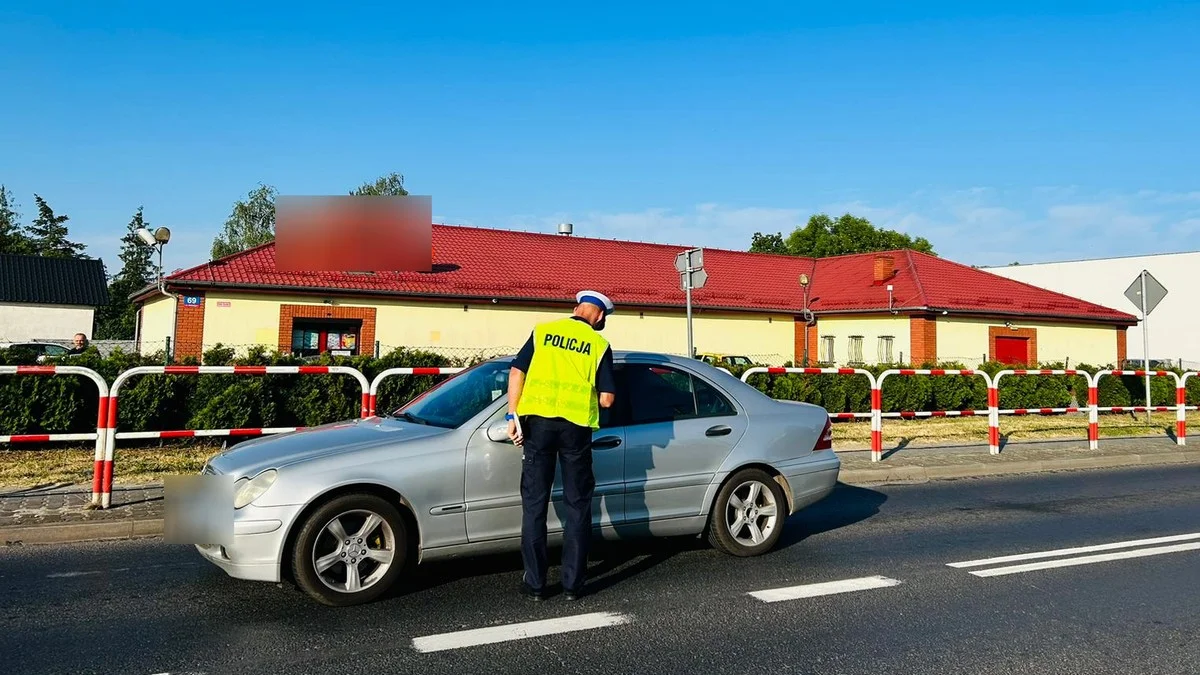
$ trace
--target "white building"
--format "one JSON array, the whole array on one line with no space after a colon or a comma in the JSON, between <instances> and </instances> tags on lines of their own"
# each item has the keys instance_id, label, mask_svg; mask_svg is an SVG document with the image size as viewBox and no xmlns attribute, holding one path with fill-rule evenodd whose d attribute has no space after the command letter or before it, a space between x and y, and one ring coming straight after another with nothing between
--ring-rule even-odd
<instances>
[{"instance_id":1,"label":"white building","mask_svg":"<svg viewBox=\"0 0 1200 675\"><path fill-rule=\"evenodd\" d=\"M1103 305L1128 311L1140 317L1140 307L1133 303L1123 294L1145 269L1167 289L1167 295L1148 317L1150 359L1176 362L1182 359L1187 367L1200 367L1200 313L1197 309L1196 280L1200 265L1200 252L1175 253L1046 263L987 268L989 272ZM1127 330L1127 359L1138 360L1144 358L1142 330L1141 326Z\"/></svg>"},{"instance_id":2,"label":"white building","mask_svg":"<svg viewBox=\"0 0 1200 675\"><path fill-rule=\"evenodd\" d=\"M90 339L93 335L96 309L109 301L102 261L68 258L49 258L27 255L0 254L0 344L29 341L50 340L69 342L75 333L82 333Z\"/></svg>"}]
</instances>

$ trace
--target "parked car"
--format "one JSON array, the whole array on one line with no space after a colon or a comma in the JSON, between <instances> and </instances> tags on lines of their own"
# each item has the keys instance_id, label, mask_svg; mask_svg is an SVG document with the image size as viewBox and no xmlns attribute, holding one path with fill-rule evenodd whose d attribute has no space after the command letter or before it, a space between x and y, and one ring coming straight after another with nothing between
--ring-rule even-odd
<instances>
[{"instance_id":1,"label":"parked car","mask_svg":"<svg viewBox=\"0 0 1200 675\"><path fill-rule=\"evenodd\" d=\"M230 546L197 545L198 552L235 578L276 582L288 577L318 602L342 607L374 600L401 579L410 564L519 549L522 507L519 492L522 452L509 441L504 417L511 357L488 360L444 381L389 415L348 421L245 442L210 459L201 472L235 479L234 535ZM658 354L621 352L614 354L618 388L615 406L605 410L593 444L596 487L592 518L596 536L610 539L704 534L715 547L734 556L759 556L775 547L788 516L830 494L840 472L827 411L815 405L774 400L725 372L693 359ZM551 543L561 543L561 483L557 478L548 520Z\"/></svg>"},{"instance_id":2,"label":"parked car","mask_svg":"<svg viewBox=\"0 0 1200 675\"><path fill-rule=\"evenodd\" d=\"M69 352L68 348L58 344L45 342L20 342L16 343L10 343L0 344L0 348L8 349L13 354L29 355L26 358L40 362L44 362L46 358L66 356Z\"/></svg>"},{"instance_id":3,"label":"parked car","mask_svg":"<svg viewBox=\"0 0 1200 675\"><path fill-rule=\"evenodd\" d=\"M748 357L739 355L734 355L715 353L700 353L697 358L702 361L711 365L722 366L739 366L748 367L753 365L753 361Z\"/></svg>"}]
</instances>

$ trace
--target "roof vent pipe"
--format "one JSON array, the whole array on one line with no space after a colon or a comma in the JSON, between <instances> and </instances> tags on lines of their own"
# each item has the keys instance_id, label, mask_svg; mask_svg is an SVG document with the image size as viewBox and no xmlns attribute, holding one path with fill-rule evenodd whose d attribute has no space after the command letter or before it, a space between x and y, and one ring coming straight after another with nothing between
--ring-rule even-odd
<instances>
[{"instance_id":1,"label":"roof vent pipe","mask_svg":"<svg viewBox=\"0 0 1200 675\"><path fill-rule=\"evenodd\" d=\"M573 224L569 223L561 223L558 227L558 234L565 236L571 236L573 233Z\"/></svg>"}]
</instances>

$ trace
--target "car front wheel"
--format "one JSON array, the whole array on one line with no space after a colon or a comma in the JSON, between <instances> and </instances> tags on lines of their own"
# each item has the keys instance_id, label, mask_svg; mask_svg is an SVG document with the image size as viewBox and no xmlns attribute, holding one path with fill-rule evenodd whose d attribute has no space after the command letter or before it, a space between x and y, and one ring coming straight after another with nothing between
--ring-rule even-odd
<instances>
[{"instance_id":1,"label":"car front wheel","mask_svg":"<svg viewBox=\"0 0 1200 675\"><path fill-rule=\"evenodd\" d=\"M292 559L294 577L302 590L321 603L333 606L350 606L373 601L394 585L407 560L406 544L408 540L405 521L395 506L383 498L369 494L351 494L337 497L324 504L308 517L295 541Z\"/></svg>"},{"instance_id":2,"label":"car front wheel","mask_svg":"<svg viewBox=\"0 0 1200 675\"><path fill-rule=\"evenodd\" d=\"M772 549L782 534L783 525L786 515L786 499L781 486L764 470L750 468L736 472L722 487L717 496L710 516L708 538L715 547L731 555L745 557L760 555Z\"/></svg>"}]
</instances>

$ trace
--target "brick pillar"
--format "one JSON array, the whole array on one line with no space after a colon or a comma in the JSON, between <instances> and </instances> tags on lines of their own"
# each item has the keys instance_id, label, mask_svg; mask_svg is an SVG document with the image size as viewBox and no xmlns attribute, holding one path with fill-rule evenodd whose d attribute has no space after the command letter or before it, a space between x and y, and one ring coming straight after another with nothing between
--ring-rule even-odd
<instances>
[{"instance_id":1,"label":"brick pillar","mask_svg":"<svg viewBox=\"0 0 1200 675\"><path fill-rule=\"evenodd\" d=\"M1123 368L1123 363L1127 358L1127 328L1123 326L1116 327L1117 349L1117 360L1114 366L1118 369Z\"/></svg>"},{"instance_id":2,"label":"brick pillar","mask_svg":"<svg viewBox=\"0 0 1200 675\"><path fill-rule=\"evenodd\" d=\"M798 366L804 366L805 347L807 343L808 365L815 364L819 360L818 347L818 337L817 322L807 327L802 318L797 317L795 321L794 358L793 362Z\"/></svg>"},{"instance_id":3,"label":"brick pillar","mask_svg":"<svg viewBox=\"0 0 1200 675\"><path fill-rule=\"evenodd\" d=\"M936 321L934 317L927 317L911 316L910 321L910 339L911 345L910 364L918 367L926 363L937 363Z\"/></svg>"},{"instance_id":4,"label":"brick pillar","mask_svg":"<svg viewBox=\"0 0 1200 675\"><path fill-rule=\"evenodd\" d=\"M177 300L177 310L174 343L172 347L176 362L187 357L192 357L198 360L202 359L204 324L205 297L200 295L200 305L192 306L185 305L185 296L181 295Z\"/></svg>"}]
</instances>

